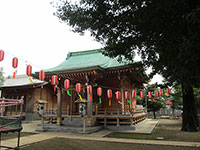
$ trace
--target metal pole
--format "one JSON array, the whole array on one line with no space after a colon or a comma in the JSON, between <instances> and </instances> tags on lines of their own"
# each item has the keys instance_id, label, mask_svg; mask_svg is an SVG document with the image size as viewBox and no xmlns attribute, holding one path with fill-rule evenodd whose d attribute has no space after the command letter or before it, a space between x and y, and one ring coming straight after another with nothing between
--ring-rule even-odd
<instances>
[{"instance_id":1,"label":"metal pole","mask_svg":"<svg viewBox=\"0 0 200 150\"><path fill-rule=\"evenodd\" d=\"M20 132L22 131L18 131L18 138L17 145L17 149L19 149L20 143Z\"/></svg>"}]
</instances>

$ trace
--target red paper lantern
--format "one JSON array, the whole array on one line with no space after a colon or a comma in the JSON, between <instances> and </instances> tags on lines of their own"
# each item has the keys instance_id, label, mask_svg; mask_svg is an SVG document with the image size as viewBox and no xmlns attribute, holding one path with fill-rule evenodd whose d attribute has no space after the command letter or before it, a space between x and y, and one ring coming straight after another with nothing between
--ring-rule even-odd
<instances>
[{"instance_id":1,"label":"red paper lantern","mask_svg":"<svg viewBox=\"0 0 200 150\"><path fill-rule=\"evenodd\" d=\"M125 99L127 99L128 101L129 97L129 92L127 91L125 91Z\"/></svg>"},{"instance_id":2,"label":"red paper lantern","mask_svg":"<svg viewBox=\"0 0 200 150\"><path fill-rule=\"evenodd\" d=\"M144 91L140 91L140 97L143 98L144 98Z\"/></svg>"},{"instance_id":3,"label":"red paper lantern","mask_svg":"<svg viewBox=\"0 0 200 150\"><path fill-rule=\"evenodd\" d=\"M79 83L76 84L76 89L77 93L80 93L81 91L81 84Z\"/></svg>"},{"instance_id":4,"label":"red paper lantern","mask_svg":"<svg viewBox=\"0 0 200 150\"><path fill-rule=\"evenodd\" d=\"M168 94L172 93L170 92L170 88L167 88L167 94Z\"/></svg>"},{"instance_id":5,"label":"red paper lantern","mask_svg":"<svg viewBox=\"0 0 200 150\"><path fill-rule=\"evenodd\" d=\"M137 94L135 89L134 91L133 89L132 94L132 98L135 99Z\"/></svg>"},{"instance_id":6,"label":"red paper lantern","mask_svg":"<svg viewBox=\"0 0 200 150\"><path fill-rule=\"evenodd\" d=\"M52 78L52 85L57 85L57 84L58 80L57 82L58 78L57 75L53 75Z\"/></svg>"},{"instance_id":7,"label":"red paper lantern","mask_svg":"<svg viewBox=\"0 0 200 150\"><path fill-rule=\"evenodd\" d=\"M172 102L168 101L165 103L168 105L172 105Z\"/></svg>"},{"instance_id":8,"label":"red paper lantern","mask_svg":"<svg viewBox=\"0 0 200 150\"><path fill-rule=\"evenodd\" d=\"M116 93L116 99L119 100L120 100L120 92L118 90Z\"/></svg>"},{"instance_id":9,"label":"red paper lantern","mask_svg":"<svg viewBox=\"0 0 200 150\"><path fill-rule=\"evenodd\" d=\"M150 92L148 92L148 98L151 99L152 97L152 93Z\"/></svg>"},{"instance_id":10,"label":"red paper lantern","mask_svg":"<svg viewBox=\"0 0 200 150\"><path fill-rule=\"evenodd\" d=\"M39 74L39 79L43 81L44 81L45 77L45 73L42 69Z\"/></svg>"},{"instance_id":11,"label":"red paper lantern","mask_svg":"<svg viewBox=\"0 0 200 150\"><path fill-rule=\"evenodd\" d=\"M160 96L163 96L163 91L164 90L160 89Z\"/></svg>"},{"instance_id":12,"label":"red paper lantern","mask_svg":"<svg viewBox=\"0 0 200 150\"><path fill-rule=\"evenodd\" d=\"M4 59L4 51L2 50L0 50L0 61L3 61Z\"/></svg>"},{"instance_id":13,"label":"red paper lantern","mask_svg":"<svg viewBox=\"0 0 200 150\"><path fill-rule=\"evenodd\" d=\"M14 57L12 61L12 66L13 68L17 68L18 66L18 58Z\"/></svg>"},{"instance_id":14,"label":"red paper lantern","mask_svg":"<svg viewBox=\"0 0 200 150\"><path fill-rule=\"evenodd\" d=\"M155 97L156 97L160 96L159 95L157 90L154 91Z\"/></svg>"},{"instance_id":15,"label":"red paper lantern","mask_svg":"<svg viewBox=\"0 0 200 150\"><path fill-rule=\"evenodd\" d=\"M70 87L70 80L69 79L65 79L64 83L64 87L65 89L69 89Z\"/></svg>"},{"instance_id":16,"label":"red paper lantern","mask_svg":"<svg viewBox=\"0 0 200 150\"><path fill-rule=\"evenodd\" d=\"M32 72L32 66L31 65L27 65L26 75L27 74L29 76L31 76Z\"/></svg>"},{"instance_id":17,"label":"red paper lantern","mask_svg":"<svg viewBox=\"0 0 200 150\"><path fill-rule=\"evenodd\" d=\"M92 87L93 86L89 85L87 87L87 92L88 94L92 94Z\"/></svg>"},{"instance_id":18,"label":"red paper lantern","mask_svg":"<svg viewBox=\"0 0 200 150\"><path fill-rule=\"evenodd\" d=\"M100 87L98 88L97 89L97 94L98 96L102 96L102 88Z\"/></svg>"},{"instance_id":19,"label":"red paper lantern","mask_svg":"<svg viewBox=\"0 0 200 150\"><path fill-rule=\"evenodd\" d=\"M112 90L110 89L107 90L107 95L110 100L112 97Z\"/></svg>"}]
</instances>

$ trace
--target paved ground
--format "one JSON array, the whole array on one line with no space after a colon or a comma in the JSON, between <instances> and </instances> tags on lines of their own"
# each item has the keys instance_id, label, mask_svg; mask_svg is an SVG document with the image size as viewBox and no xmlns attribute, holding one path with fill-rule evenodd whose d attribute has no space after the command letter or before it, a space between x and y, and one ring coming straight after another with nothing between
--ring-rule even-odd
<instances>
[{"instance_id":1,"label":"paved ground","mask_svg":"<svg viewBox=\"0 0 200 150\"><path fill-rule=\"evenodd\" d=\"M28 144L29 144L41 141L58 137L59 138L78 139L96 141L114 142L129 143L148 144L162 145L181 146L195 146L200 147L200 143L198 142L178 142L174 141L150 140L142 140L128 139L108 138L104 138L104 136L111 133L111 131L107 130L101 130L101 131L91 134L81 134L62 132L45 132L38 134L33 135L24 137L21 137L21 141L20 145L22 146ZM152 132L153 131L157 123L153 120L150 119L145 121L140 124L138 124L138 127L135 132L138 131L142 132L143 133L148 131L146 130L148 129L149 130L148 132ZM23 131L26 132L35 132L35 127L37 127L38 122L32 122L34 123L24 124L24 128ZM2 142L2 146L3 145L15 146L16 143L16 139L9 139L11 140L6 140ZM139 127L140 125L140 129Z\"/></svg>"},{"instance_id":2,"label":"paved ground","mask_svg":"<svg viewBox=\"0 0 200 150\"><path fill-rule=\"evenodd\" d=\"M157 120L149 119L147 119L145 120L140 123L135 125L135 130L131 130L121 131L119 132L128 133L134 133L147 134L151 134L154 130L157 125L158 125L159 121Z\"/></svg>"}]
</instances>

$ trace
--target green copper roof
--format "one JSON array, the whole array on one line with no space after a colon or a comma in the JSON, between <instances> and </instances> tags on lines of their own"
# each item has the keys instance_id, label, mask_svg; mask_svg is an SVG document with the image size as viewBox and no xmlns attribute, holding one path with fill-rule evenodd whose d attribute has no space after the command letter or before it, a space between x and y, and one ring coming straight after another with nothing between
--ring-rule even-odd
<instances>
[{"instance_id":1,"label":"green copper roof","mask_svg":"<svg viewBox=\"0 0 200 150\"><path fill-rule=\"evenodd\" d=\"M111 69L117 67L123 67L128 65L128 63L122 63L118 62L117 58L110 58L107 56L105 56L101 53L105 50L101 49L96 49L98 50L93 50L76 52L72 52L68 53L66 60L65 59L62 63L55 67L48 69L45 70L46 73L54 73L52 72L61 73L76 72L81 71L85 71L95 69L103 70L106 69Z\"/></svg>"}]
</instances>

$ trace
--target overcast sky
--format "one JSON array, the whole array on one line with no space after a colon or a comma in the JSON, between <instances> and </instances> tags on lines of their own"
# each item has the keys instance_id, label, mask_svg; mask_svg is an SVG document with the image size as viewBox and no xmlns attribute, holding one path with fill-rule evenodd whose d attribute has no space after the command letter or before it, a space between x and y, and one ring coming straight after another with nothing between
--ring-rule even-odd
<instances>
[{"instance_id":1,"label":"overcast sky","mask_svg":"<svg viewBox=\"0 0 200 150\"><path fill-rule=\"evenodd\" d=\"M13 73L12 64L12 58L15 56L19 58L19 66L17 70L17 74L26 74L26 61L28 61L27 64L32 63L33 69L35 71L46 68L54 67L63 61L66 57L68 52L101 48L102 46L101 44L96 42L87 34L84 36L80 36L79 34L73 33L67 25L63 23L60 23L58 18L53 15L55 8L49 3L53 0L0 0L0 49L3 49L5 52L5 57L3 62L0 62L0 66L4 68L4 72L9 75Z\"/></svg>"},{"instance_id":2,"label":"overcast sky","mask_svg":"<svg viewBox=\"0 0 200 150\"><path fill-rule=\"evenodd\" d=\"M12 65L12 57L19 57L19 62L17 70L17 74L26 74L26 64L31 64L33 67L33 71L38 71L42 69L50 68L56 66L62 62L66 57L68 52L87 50L102 48L103 47L99 42L95 42L93 38L89 36L89 33L83 36L72 32L70 27L63 23L60 23L58 18L53 15L55 8L49 3L54 0L0 0L0 49L5 50L5 56L4 61L0 62L0 67L3 67L5 75L12 75L13 70ZM158 76L154 80L160 80Z\"/></svg>"}]
</instances>

